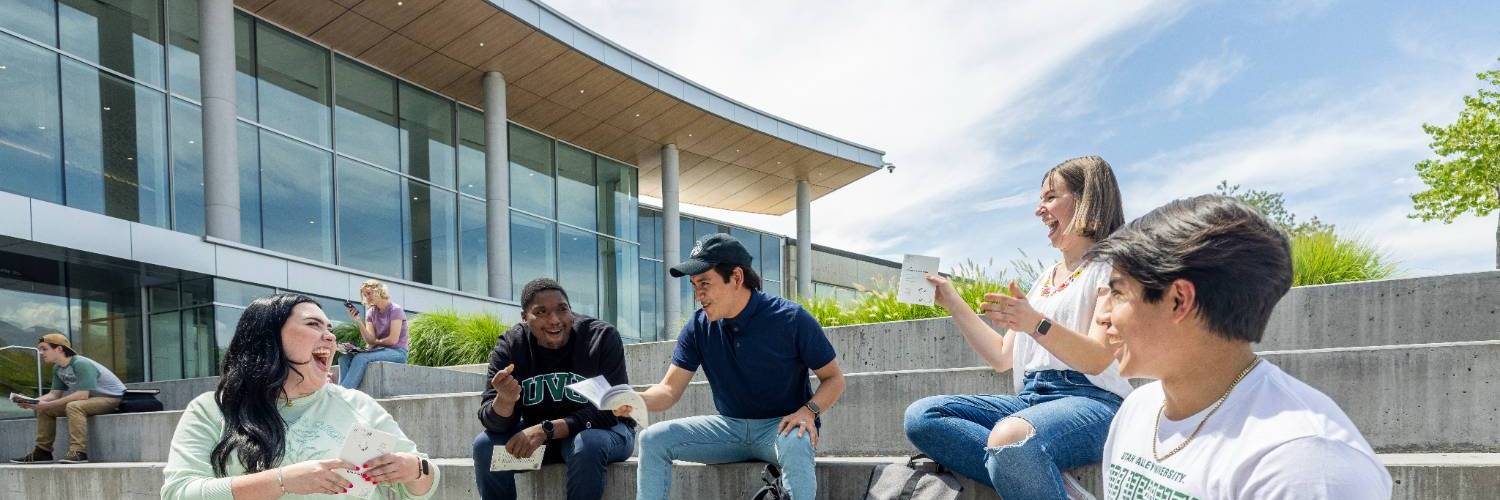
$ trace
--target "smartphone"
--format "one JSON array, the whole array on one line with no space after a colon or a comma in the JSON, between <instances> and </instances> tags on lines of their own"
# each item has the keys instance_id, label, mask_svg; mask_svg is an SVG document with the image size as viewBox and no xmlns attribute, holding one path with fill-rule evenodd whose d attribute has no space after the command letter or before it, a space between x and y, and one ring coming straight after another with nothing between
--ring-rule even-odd
<instances>
[{"instance_id":1,"label":"smartphone","mask_svg":"<svg viewBox=\"0 0 1500 500\"><path fill-rule=\"evenodd\" d=\"M353 302L351 301L345 300L344 302L345 308L357 312L357 310Z\"/></svg>"}]
</instances>

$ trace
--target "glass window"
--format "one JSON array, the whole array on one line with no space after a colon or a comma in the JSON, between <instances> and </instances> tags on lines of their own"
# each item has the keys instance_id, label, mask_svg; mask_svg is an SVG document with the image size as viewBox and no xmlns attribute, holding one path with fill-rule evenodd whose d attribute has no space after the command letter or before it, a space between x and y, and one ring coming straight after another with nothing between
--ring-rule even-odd
<instances>
[{"instance_id":1,"label":"glass window","mask_svg":"<svg viewBox=\"0 0 1500 500\"><path fill-rule=\"evenodd\" d=\"M638 207L638 240L641 246L641 254L642 258L662 259L660 252L661 228L662 218L659 212L643 207Z\"/></svg>"},{"instance_id":2,"label":"glass window","mask_svg":"<svg viewBox=\"0 0 1500 500\"><path fill-rule=\"evenodd\" d=\"M552 141L544 136L516 126L510 126L509 144L510 178L510 206L522 210L549 218L554 217L553 203L554 189L553 176L554 178Z\"/></svg>"},{"instance_id":3,"label":"glass window","mask_svg":"<svg viewBox=\"0 0 1500 500\"><path fill-rule=\"evenodd\" d=\"M237 106L237 115L253 120L258 118L256 65L255 60L255 32L253 20L250 16L236 11L234 27L235 35Z\"/></svg>"},{"instance_id":4,"label":"glass window","mask_svg":"<svg viewBox=\"0 0 1500 500\"><path fill-rule=\"evenodd\" d=\"M152 314L150 324L151 380L174 380L183 378L183 358L184 360L181 323L181 313L177 312Z\"/></svg>"},{"instance_id":5,"label":"glass window","mask_svg":"<svg viewBox=\"0 0 1500 500\"><path fill-rule=\"evenodd\" d=\"M147 294L149 302L149 308L153 311L161 311L180 308L181 306L180 293L177 282L171 282L158 286L154 286L147 289Z\"/></svg>"},{"instance_id":6,"label":"glass window","mask_svg":"<svg viewBox=\"0 0 1500 500\"><path fill-rule=\"evenodd\" d=\"M267 131L260 131L262 210L264 248L324 262L334 262L333 247L332 160L328 153Z\"/></svg>"},{"instance_id":7,"label":"glass window","mask_svg":"<svg viewBox=\"0 0 1500 500\"><path fill-rule=\"evenodd\" d=\"M760 272L763 278L773 281L783 281L781 254L782 239L773 235L766 235L762 238L761 245L761 261Z\"/></svg>"},{"instance_id":8,"label":"glass window","mask_svg":"<svg viewBox=\"0 0 1500 500\"><path fill-rule=\"evenodd\" d=\"M519 298L521 290L527 282L539 277L556 277L556 225L548 221L512 211L510 225L510 234L512 269L512 296Z\"/></svg>"},{"instance_id":9,"label":"glass window","mask_svg":"<svg viewBox=\"0 0 1500 500\"><path fill-rule=\"evenodd\" d=\"M779 297L783 296L783 292L782 283L778 281L768 281L764 281L764 292L769 295Z\"/></svg>"},{"instance_id":10,"label":"glass window","mask_svg":"<svg viewBox=\"0 0 1500 500\"><path fill-rule=\"evenodd\" d=\"M397 174L339 157L337 164L339 264L369 272L395 277L403 276L403 253L401 204L395 202L401 194L401 179Z\"/></svg>"},{"instance_id":11,"label":"glass window","mask_svg":"<svg viewBox=\"0 0 1500 500\"><path fill-rule=\"evenodd\" d=\"M0 111L0 153L0 190L7 191L55 203L63 203L63 187L57 57L54 53L8 35L0 34ZM27 16L24 7L21 13L8 13L0 23L12 22L13 16Z\"/></svg>"},{"instance_id":12,"label":"glass window","mask_svg":"<svg viewBox=\"0 0 1500 500\"><path fill-rule=\"evenodd\" d=\"M406 216L408 220L407 229L408 255L411 260L409 278L414 281L449 288L457 288L457 219L455 194L418 181L408 180L406 196L410 199Z\"/></svg>"},{"instance_id":13,"label":"glass window","mask_svg":"<svg viewBox=\"0 0 1500 500\"><path fill-rule=\"evenodd\" d=\"M605 158L599 157L598 162L598 208L599 232L627 240L638 237L637 233L638 199L636 169L627 165Z\"/></svg>"},{"instance_id":14,"label":"glass window","mask_svg":"<svg viewBox=\"0 0 1500 500\"><path fill-rule=\"evenodd\" d=\"M241 243L257 246L262 246L261 207L261 178L259 156L259 132L255 127L242 122L237 125L237 149L240 177L240 191Z\"/></svg>"},{"instance_id":15,"label":"glass window","mask_svg":"<svg viewBox=\"0 0 1500 500\"><path fill-rule=\"evenodd\" d=\"M752 258L751 264L751 268L755 270L758 275L761 271L762 256L761 247L761 233L746 229L736 227L732 227L730 233L735 238L744 246Z\"/></svg>"},{"instance_id":16,"label":"glass window","mask_svg":"<svg viewBox=\"0 0 1500 500\"><path fill-rule=\"evenodd\" d=\"M564 144L558 143L557 148L557 205L559 222L590 230L596 229L596 184L594 155L583 150Z\"/></svg>"},{"instance_id":17,"label":"glass window","mask_svg":"<svg viewBox=\"0 0 1500 500\"><path fill-rule=\"evenodd\" d=\"M453 105L451 101L409 85L400 84L400 142L402 149L402 170L412 176L421 179L428 180L437 185L450 188L454 187L455 171L455 138Z\"/></svg>"},{"instance_id":18,"label":"glass window","mask_svg":"<svg viewBox=\"0 0 1500 500\"><path fill-rule=\"evenodd\" d=\"M0 27L6 28L50 46L56 46L56 39L55 2L51 0L14 0L6 2L4 17L0 15Z\"/></svg>"},{"instance_id":19,"label":"glass window","mask_svg":"<svg viewBox=\"0 0 1500 500\"><path fill-rule=\"evenodd\" d=\"M715 223L702 220L694 220L694 243L703 239L708 236L722 232L729 233L728 228L722 227ZM683 255L684 259L689 254L686 252Z\"/></svg>"},{"instance_id":20,"label":"glass window","mask_svg":"<svg viewBox=\"0 0 1500 500\"><path fill-rule=\"evenodd\" d=\"M679 216L679 262L664 262L665 266L673 266L688 258L697 241L694 230L695 224L693 219ZM695 308L692 287L688 277L673 278L669 274L666 279L676 279L680 280L679 293L679 299L680 309L684 319L690 316Z\"/></svg>"},{"instance_id":21,"label":"glass window","mask_svg":"<svg viewBox=\"0 0 1500 500\"><path fill-rule=\"evenodd\" d=\"M568 291L569 301L575 311L588 316L599 317L599 249L598 238L592 233L581 231L560 225L559 244L559 264L558 281Z\"/></svg>"},{"instance_id":22,"label":"glass window","mask_svg":"<svg viewBox=\"0 0 1500 500\"><path fill-rule=\"evenodd\" d=\"M217 375L217 348L214 333L213 311L211 307L201 307L182 311L183 357L184 378L196 378Z\"/></svg>"},{"instance_id":23,"label":"glass window","mask_svg":"<svg viewBox=\"0 0 1500 500\"><path fill-rule=\"evenodd\" d=\"M274 294L274 289L262 286L221 279L213 279L213 293L215 302L240 306L246 306L257 298L268 296Z\"/></svg>"},{"instance_id":24,"label":"glass window","mask_svg":"<svg viewBox=\"0 0 1500 500\"><path fill-rule=\"evenodd\" d=\"M460 267L459 276L460 290L481 295L488 295L487 234L487 208L485 203L471 198L461 196L458 198L459 208Z\"/></svg>"},{"instance_id":25,"label":"glass window","mask_svg":"<svg viewBox=\"0 0 1500 500\"><path fill-rule=\"evenodd\" d=\"M181 282L182 300L183 306L191 306L208 304L213 301L213 279L205 276L200 278L190 279Z\"/></svg>"},{"instance_id":26,"label":"glass window","mask_svg":"<svg viewBox=\"0 0 1500 500\"><path fill-rule=\"evenodd\" d=\"M173 98L171 102L171 148L173 173L172 186L174 219L173 226L177 231L198 235L205 235L204 176L202 136L202 112L198 106Z\"/></svg>"},{"instance_id":27,"label":"glass window","mask_svg":"<svg viewBox=\"0 0 1500 500\"><path fill-rule=\"evenodd\" d=\"M168 72L169 86L172 92L201 102L200 69L199 63L200 45L199 0L169 0L167 5L169 65Z\"/></svg>"},{"instance_id":28,"label":"glass window","mask_svg":"<svg viewBox=\"0 0 1500 500\"><path fill-rule=\"evenodd\" d=\"M654 341L662 338L665 327L665 320L662 310L664 306L663 295L665 274L661 263L643 259L639 259L639 304L640 322L642 326L641 341Z\"/></svg>"},{"instance_id":29,"label":"glass window","mask_svg":"<svg viewBox=\"0 0 1500 500\"><path fill-rule=\"evenodd\" d=\"M234 307L220 306L215 306L213 318L214 322L214 336L216 347L216 352L221 361L223 356L233 336L238 323L243 313L243 309Z\"/></svg>"},{"instance_id":30,"label":"glass window","mask_svg":"<svg viewBox=\"0 0 1500 500\"><path fill-rule=\"evenodd\" d=\"M162 86L164 73L160 0L61 0L58 5L59 23L62 34L60 48L69 53L156 86Z\"/></svg>"},{"instance_id":31,"label":"glass window","mask_svg":"<svg viewBox=\"0 0 1500 500\"><path fill-rule=\"evenodd\" d=\"M459 139L458 167L459 171L459 192L483 199L487 199L486 186L486 145L483 114L468 108L460 106L458 111Z\"/></svg>"},{"instance_id":32,"label":"glass window","mask_svg":"<svg viewBox=\"0 0 1500 500\"><path fill-rule=\"evenodd\" d=\"M398 137L396 119L396 84L394 79L340 56L335 65L337 82L335 122L336 147L338 151L367 162L394 170L398 169Z\"/></svg>"},{"instance_id":33,"label":"glass window","mask_svg":"<svg viewBox=\"0 0 1500 500\"><path fill-rule=\"evenodd\" d=\"M257 23L256 37L257 71L259 78L260 122L264 125L327 148L330 142L329 75L329 51L263 23Z\"/></svg>"},{"instance_id":34,"label":"glass window","mask_svg":"<svg viewBox=\"0 0 1500 500\"><path fill-rule=\"evenodd\" d=\"M634 339L641 339L641 326L639 314L640 282L638 259L639 249L637 245L608 238L600 238L599 261L600 292L599 307L599 316L615 325L623 337Z\"/></svg>"},{"instance_id":35,"label":"glass window","mask_svg":"<svg viewBox=\"0 0 1500 500\"><path fill-rule=\"evenodd\" d=\"M71 340L77 352L106 366L126 383L144 381L147 375L144 365L145 354L143 333L142 300L140 273L135 268L123 266L68 264L67 271Z\"/></svg>"},{"instance_id":36,"label":"glass window","mask_svg":"<svg viewBox=\"0 0 1500 500\"><path fill-rule=\"evenodd\" d=\"M167 192L166 123L164 95L65 58L62 66L63 120L67 129L64 134L66 202L70 206L132 221L168 228Z\"/></svg>"}]
</instances>

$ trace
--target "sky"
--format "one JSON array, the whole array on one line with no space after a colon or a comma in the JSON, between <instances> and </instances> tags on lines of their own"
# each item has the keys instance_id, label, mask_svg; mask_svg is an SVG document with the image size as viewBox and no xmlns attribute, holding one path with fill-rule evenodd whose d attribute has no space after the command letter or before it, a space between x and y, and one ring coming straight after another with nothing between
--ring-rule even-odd
<instances>
[{"instance_id":1,"label":"sky","mask_svg":"<svg viewBox=\"0 0 1500 500\"><path fill-rule=\"evenodd\" d=\"M1311 0L1034 2L1030 1L897 2L893 1L547 0L550 6L639 55L735 100L835 136L886 151L895 172L880 171L815 201L811 207L815 243L895 260L908 253L940 256L945 270L967 260L1002 268L1021 256L1050 263L1059 257L1033 213L1044 171L1073 156L1101 155L1115 167L1129 220L1176 198L1211 192L1220 182L1284 193L1289 211L1334 224L1342 234L1371 241L1397 262L1403 275L1418 276L1494 269L1496 217L1465 216L1450 224L1412 220L1410 195L1424 189L1412 165L1431 156L1422 123L1451 124L1467 96L1480 87L1475 73L1500 67L1500 6L1491 1L1416 2ZM795 214L767 216L688 206L683 211L795 236Z\"/></svg>"}]
</instances>

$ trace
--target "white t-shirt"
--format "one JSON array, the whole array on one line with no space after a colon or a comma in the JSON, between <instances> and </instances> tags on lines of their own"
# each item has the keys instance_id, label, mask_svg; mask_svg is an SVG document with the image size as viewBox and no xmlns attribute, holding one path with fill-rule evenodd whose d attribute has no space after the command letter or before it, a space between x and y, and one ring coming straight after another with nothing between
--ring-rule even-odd
<instances>
[{"instance_id":1,"label":"white t-shirt","mask_svg":"<svg viewBox=\"0 0 1500 500\"><path fill-rule=\"evenodd\" d=\"M1027 298L1032 307L1053 323L1082 335L1088 335L1099 289L1108 289L1108 281L1112 268L1107 262L1096 260L1085 264L1081 274L1071 282L1062 290L1050 296L1042 296L1042 288L1048 277L1044 272L1028 291ZM1023 390L1025 373L1047 370L1077 370L1054 356L1042 346L1029 334L1017 333L1014 338L1013 353L1014 367L1012 371L1015 391ZM1117 360L1099 375L1085 375L1090 382L1123 398L1131 394L1132 386L1120 374Z\"/></svg>"},{"instance_id":2,"label":"white t-shirt","mask_svg":"<svg viewBox=\"0 0 1500 500\"><path fill-rule=\"evenodd\" d=\"M1263 360L1233 390L1228 399L1184 449L1160 463L1154 459L1151 442L1164 395L1160 381L1139 387L1124 403L1112 423L1103 454L1104 500L1171 499L1374 499L1391 497L1392 479L1358 429L1330 398ZM1161 417L1158 449L1165 454L1180 444L1209 413L1209 408L1178 422Z\"/></svg>"}]
</instances>

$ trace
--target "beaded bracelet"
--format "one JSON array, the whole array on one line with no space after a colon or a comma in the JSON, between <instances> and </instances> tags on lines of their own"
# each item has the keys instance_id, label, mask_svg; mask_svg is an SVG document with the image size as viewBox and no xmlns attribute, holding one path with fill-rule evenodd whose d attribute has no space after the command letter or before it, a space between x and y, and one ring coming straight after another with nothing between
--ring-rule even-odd
<instances>
[{"instance_id":1,"label":"beaded bracelet","mask_svg":"<svg viewBox=\"0 0 1500 500\"><path fill-rule=\"evenodd\" d=\"M280 490L283 495L287 494L284 484L283 473L283 468L276 468L276 476Z\"/></svg>"}]
</instances>

